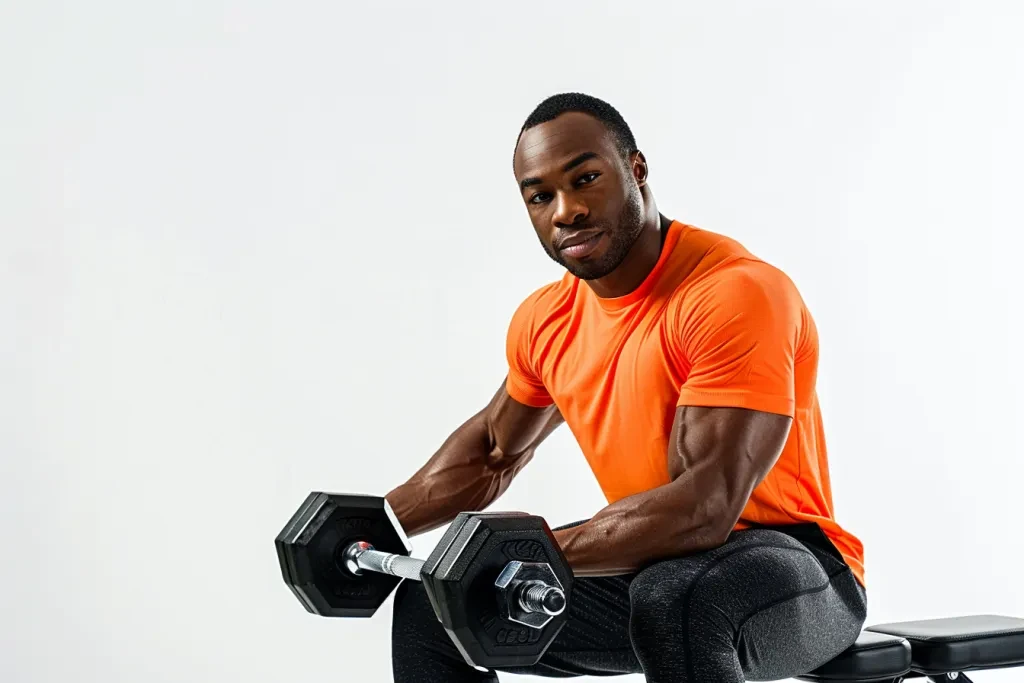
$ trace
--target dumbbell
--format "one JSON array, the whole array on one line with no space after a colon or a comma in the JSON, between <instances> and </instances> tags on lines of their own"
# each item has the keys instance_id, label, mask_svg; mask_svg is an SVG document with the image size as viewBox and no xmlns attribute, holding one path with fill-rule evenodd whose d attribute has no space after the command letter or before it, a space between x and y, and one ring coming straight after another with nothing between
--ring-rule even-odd
<instances>
[{"instance_id":1,"label":"dumbbell","mask_svg":"<svg viewBox=\"0 0 1024 683\"><path fill-rule=\"evenodd\" d=\"M460 513L426 560L410 558L410 544L385 499L376 496L311 493L274 541L284 580L308 611L321 616L370 617L403 579L421 580L436 615L467 662L476 667L530 666L538 661L564 625L572 589L572 573L543 518L522 513Z\"/></svg>"}]
</instances>

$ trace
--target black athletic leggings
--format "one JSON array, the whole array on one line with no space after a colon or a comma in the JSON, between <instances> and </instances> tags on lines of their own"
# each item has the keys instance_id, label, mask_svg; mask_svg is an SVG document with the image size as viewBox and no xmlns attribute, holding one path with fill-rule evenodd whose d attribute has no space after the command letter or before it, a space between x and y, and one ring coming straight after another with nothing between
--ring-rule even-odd
<instances>
[{"instance_id":1,"label":"black athletic leggings","mask_svg":"<svg viewBox=\"0 0 1024 683\"><path fill-rule=\"evenodd\" d=\"M733 533L724 545L706 552L658 562L634 574L611 577L579 578L575 581L567 622L540 662L528 668L510 668L503 671L555 678L643 673L650 683L730 683L779 680L807 673L839 654L857 639L866 617L866 594L836 550L815 524L790 527L758 528ZM496 683L495 671L481 671L467 665L436 618L421 583L405 581L395 595L392 637L393 672L396 683Z\"/></svg>"}]
</instances>

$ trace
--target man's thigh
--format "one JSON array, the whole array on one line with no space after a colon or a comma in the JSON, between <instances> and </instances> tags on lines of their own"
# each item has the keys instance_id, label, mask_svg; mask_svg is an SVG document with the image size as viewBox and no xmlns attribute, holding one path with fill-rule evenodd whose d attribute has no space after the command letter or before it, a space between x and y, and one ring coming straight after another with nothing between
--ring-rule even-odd
<instances>
[{"instance_id":1,"label":"man's thigh","mask_svg":"<svg viewBox=\"0 0 1024 683\"><path fill-rule=\"evenodd\" d=\"M734 533L724 545L708 551L656 563L633 575L576 579L567 623L537 666L507 669L511 672L556 678L577 676L644 673L643 660L687 659L686 666L701 669L701 657L733 657L747 680L777 680L809 671L835 656L853 642L862 627L866 609L865 596L847 566L824 551L812 551L789 535L776 531L759 529ZM717 652L702 652L700 648L717 647ZM693 638L699 643L696 649L690 647ZM676 669L679 662L671 662L669 668Z\"/></svg>"},{"instance_id":2,"label":"man's thigh","mask_svg":"<svg viewBox=\"0 0 1024 683\"><path fill-rule=\"evenodd\" d=\"M630 585L634 645L643 663L666 657L676 657L690 667L700 668L702 659L732 657L747 680L778 680L812 670L849 646L861 630L866 610L865 598L847 566L826 552L813 552L789 535L765 528L734 533L726 544L706 552L657 563L639 573Z\"/></svg>"}]
</instances>

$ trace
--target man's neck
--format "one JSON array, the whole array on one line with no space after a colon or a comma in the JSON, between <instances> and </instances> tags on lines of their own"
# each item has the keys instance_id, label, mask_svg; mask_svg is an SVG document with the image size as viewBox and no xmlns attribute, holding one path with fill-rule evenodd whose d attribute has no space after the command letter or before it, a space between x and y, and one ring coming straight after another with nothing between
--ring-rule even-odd
<instances>
[{"instance_id":1,"label":"man's neck","mask_svg":"<svg viewBox=\"0 0 1024 683\"><path fill-rule=\"evenodd\" d=\"M608 276L587 283L598 297L611 299L626 296L640 286L653 270L660 258L667 234L672 221L661 214L656 214L655 220L648 220L640 235L621 264Z\"/></svg>"}]
</instances>

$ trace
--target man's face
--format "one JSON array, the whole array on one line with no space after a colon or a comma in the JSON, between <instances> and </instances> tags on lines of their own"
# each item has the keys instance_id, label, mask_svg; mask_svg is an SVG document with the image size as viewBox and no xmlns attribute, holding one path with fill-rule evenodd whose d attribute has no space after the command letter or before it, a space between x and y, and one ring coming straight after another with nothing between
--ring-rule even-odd
<instances>
[{"instance_id":1,"label":"man's face","mask_svg":"<svg viewBox=\"0 0 1024 683\"><path fill-rule=\"evenodd\" d=\"M523 132L514 157L515 176L532 222L542 245L550 257L580 279L590 280L607 276L619 266L642 231L644 220L644 203L639 187L616 145L613 135L598 119L583 113L570 112Z\"/></svg>"}]
</instances>

